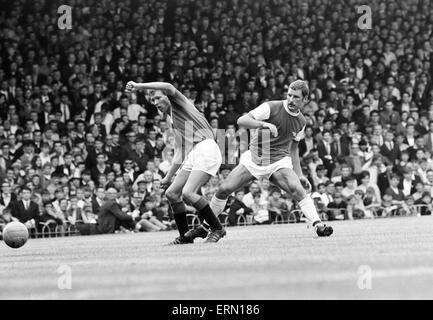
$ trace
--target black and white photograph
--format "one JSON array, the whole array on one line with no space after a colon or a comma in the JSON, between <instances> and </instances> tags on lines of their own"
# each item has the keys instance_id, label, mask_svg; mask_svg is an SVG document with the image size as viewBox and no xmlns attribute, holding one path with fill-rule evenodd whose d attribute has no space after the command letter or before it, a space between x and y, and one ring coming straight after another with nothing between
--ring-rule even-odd
<instances>
[{"instance_id":1,"label":"black and white photograph","mask_svg":"<svg viewBox=\"0 0 433 320\"><path fill-rule=\"evenodd\" d=\"M433 0L0 0L0 300L143 300L164 319L225 319L229 316L263 319L270 312L266 302L302 300L433 300L433 79Z\"/></svg>"}]
</instances>

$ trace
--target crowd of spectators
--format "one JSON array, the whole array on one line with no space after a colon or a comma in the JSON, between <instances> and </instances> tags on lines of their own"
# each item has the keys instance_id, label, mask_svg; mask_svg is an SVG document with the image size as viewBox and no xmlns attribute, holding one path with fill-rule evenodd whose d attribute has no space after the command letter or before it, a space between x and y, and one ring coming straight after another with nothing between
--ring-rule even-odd
<instances>
[{"instance_id":1,"label":"crowd of spectators","mask_svg":"<svg viewBox=\"0 0 433 320\"><path fill-rule=\"evenodd\" d=\"M433 3L428 0L365 1L349 0L179 0L175 1L139 0L70 0L68 4L72 7L72 30L59 30L57 9L62 3L44 0L1 1L0 26L0 139L1 223L17 218L31 228L44 221L53 220L59 225L80 224L84 233L93 233L105 201L114 201L119 194L126 199L120 211L133 218L137 230L166 230L172 227L170 208L158 183L169 168L173 157L174 139L169 122L149 103L147 91L125 96L124 89L126 82L166 81L172 83L203 112L214 129L224 129L229 151L219 175L202 188L202 193L210 198L221 180L225 178L248 145L234 139L237 118L267 100L283 99L289 83L297 79L307 80L311 90L310 102L303 111L308 123L300 147L303 169L313 185L312 194L321 208L347 208L346 218L373 217L371 205L409 210L408 204L430 204L433 193L433 89L431 80L433 51ZM296 207L287 196L264 181L259 181L234 195L227 209L230 223L234 223L237 216L250 213L256 223L265 223ZM372 29L359 29L357 7L362 4L371 6Z\"/></svg>"}]
</instances>

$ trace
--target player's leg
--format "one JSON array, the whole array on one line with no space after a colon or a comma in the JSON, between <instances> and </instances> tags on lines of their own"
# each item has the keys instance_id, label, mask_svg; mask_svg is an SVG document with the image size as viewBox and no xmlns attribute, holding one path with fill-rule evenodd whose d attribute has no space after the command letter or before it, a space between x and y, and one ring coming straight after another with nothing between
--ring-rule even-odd
<instances>
[{"instance_id":1,"label":"player's leg","mask_svg":"<svg viewBox=\"0 0 433 320\"><path fill-rule=\"evenodd\" d=\"M204 211L208 213L209 217L216 225L221 223L217 217L223 210L226 204L228 196L236 189L240 187L247 182L253 177L244 166L238 166L230 173L228 177L220 186L216 194L211 201L212 204L205 206ZM219 148L215 141L208 140L199 144L196 151L200 151L199 157L193 157L193 169L200 170L206 172L210 175L214 175L217 173L222 161L221 153ZM188 232L187 236L193 239L199 237L205 237L208 231L206 227L211 229L206 242L217 242L225 232L213 231L214 227L205 224ZM198 153L193 152L193 156Z\"/></svg>"},{"instance_id":2,"label":"player's leg","mask_svg":"<svg viewBox=\"0 0 433 320\"><path fill-rule=\"evenodd\" d=\"M215 215L218 216L222 213L226 205L228 197L235 191L244 186L255 178L245 166L240 164L231 171L227 178L222 182L214 196L211 198L210 206Z\"/></svg>"},{"instance_id":3,"label":"player's leg","mask_svg":"<svg viewBox=\"0 0 433 320\"><path fill-rule=\"evenodd\" d=\"M255 177L251 175L247 168L242 165L238 165L228 176L225 181L221 183L218 190L211 200L209 206L215 216L218 217L218 215L222 213L226 204L228 198L231 193L255 179ZM194 229L189 231L186 236L192 239L198 238L199 237L203 238L207 236L209 227L206 223Z\"/></svg>"},{"instance_id":4,"label":"player's leg","mask_svg":"<svg viewBox=\"0 0 433 320\"><path fill-rule=\"evenodd\" d=\"M205 172L197 170L191 171L191 173L183 189L182 194L182 199L188 204L192 206L196 209L198 213L209 226L211 231L218 230L222 230L223 228L219 220L214 214L209 206L208 200L203 196L198 194L198 190L210 179L211 175Z\"/></svg>"},{"instance_id":5,"label":"player's leg","mask_svg":"<svg viewBox=\"0 0 433 320\"><path fill-rule=\"evenodd\" d=\"M172 244L192 243L191 239L186 239L184 236L189 229L187 219L187 212L185 204L182 200L182 190L184 186L190 175L190 171L185 170L181 169L176 176L172 184L167 189L165 194L173 211L174 217L180 236L174 240Z\"/></svg>"},{"instance_id":6,"label":"player's leg","mask_svg":"<svg viewBox=\"0 0 433 320\"><path fill-rule=\"evenodd\" d=\"M298 176L292 169L288 168L281 168L272 174L270 179L275 185L279 187L286 192L292 195L293 198L298 202L302 212L305 216L312 224L316 231L319 236L330 236L334 230L331 227L327 226L322 223L320 218L315 207L313 199L308 195L302 185Z\"/></svg>"},{"instance_id":7,"label":"player's leg","mask_svg":"<svg viewBox=\"0 0 433 320\"><path fill-rule=\"evenodd\" d=\"M223 210L226 204L229 195L234 191L238 189L250 181L255 179L244 165L240 165L234 169L220 186L213 198L214 206L215 208L215 199L217 203L217 210L215 213L208 204L205 208L205 212L208 212L208 215L212 217L211 220L216 225L221 225L219 220L217 217ZM209 224L209 220L205 220L209 225L205 224L193 230L190 231L185 235L193 239L199 237L203 237L207 232L206 228L210 228L211 230L207 238L206 242L216 242L225 235L225 229L215 230L215 227Z\"/></svg>"}]
</instances>

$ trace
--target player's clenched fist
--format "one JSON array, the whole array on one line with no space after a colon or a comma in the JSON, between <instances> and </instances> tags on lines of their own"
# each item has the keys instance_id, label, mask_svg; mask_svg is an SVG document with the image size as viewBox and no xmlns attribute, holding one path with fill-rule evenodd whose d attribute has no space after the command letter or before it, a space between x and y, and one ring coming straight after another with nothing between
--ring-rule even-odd
<instances>
[{"instance_id":1,"label":"player's clenched fist","mask_svg":"<svg viewBox=\"0 0 433 320\"><path fill-rule=\"evenodd\" d=\"M125 91L129 93L129 92L133 92L136 88L137 87L137 83L133 82L134 81L130 81L126 84Z\"/></svg>"},{"instance_id":2,"label":"player's clenched fist","mask_svg":"<svg viewBox=\"0 0 433 320\"><path fill-rule=\"evenodd\" d=\"M275 125L270 123L265 122L262 124L262 128L268 128L271 132L271 133L273 136L274 137L278 136L278 130L276 126Z\"/></svg>"}]
</instances>

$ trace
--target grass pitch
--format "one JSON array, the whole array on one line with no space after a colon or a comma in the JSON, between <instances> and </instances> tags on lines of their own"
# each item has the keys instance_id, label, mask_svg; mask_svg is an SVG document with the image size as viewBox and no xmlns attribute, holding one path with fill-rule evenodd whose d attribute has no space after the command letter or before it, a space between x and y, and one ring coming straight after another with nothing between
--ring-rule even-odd
<instances>
[{"instance_id":1,"label":"grass pitch","mask_svg":"<svg viewBox=\"0 0 433 320\"><path fill-rule=\"evenodd\" d=\"M174 231L168 232L37 239L32 239L21 249L12 249L0 242L0 299L391 299L433 299L433 236L432 217L413 217L355 221L333 222L334 234L329 238L318 238L312 229L307 229L306 224L292 224L227 228L228 236L216 244L206 244L200 239L193 245L171 246L165 245L178 234Z\"/></svg>"}]
</instances>

